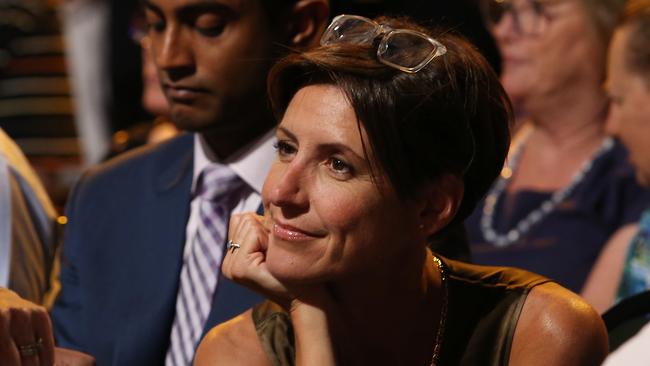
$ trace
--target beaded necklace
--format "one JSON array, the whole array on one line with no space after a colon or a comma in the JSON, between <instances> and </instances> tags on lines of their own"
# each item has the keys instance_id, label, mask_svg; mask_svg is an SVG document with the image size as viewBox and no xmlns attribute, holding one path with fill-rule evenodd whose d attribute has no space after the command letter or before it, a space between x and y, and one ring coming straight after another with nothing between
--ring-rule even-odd
<instances>
[{"instance_id":1,"label":"beaded necklace","mask_svg":"<svg viewBox=\"0 0 650 366\"><path fill-rule=\"evenodd\" d=\"M522 154L524 145L530 135L529 133L521 142L512 153L507 166L505 166L497 180L490 190L485 199L485 203L480 221L480 226L484 239L497 247L503 248L511 245L517 241L530 231L531 228L540 222L553 211L558 205L572 194L575 189L584 179L593 166L594 161L611 149L614 145L613 139L609 137L605 138L597 152L593 155L591 159L584 163L565 187L556 191L537 208L532 211L522 219L512 228L504 234L497 233L494 227L494 217L496 206L500 197L510 183L515 169Z\"/></svg>"}]
</instances>

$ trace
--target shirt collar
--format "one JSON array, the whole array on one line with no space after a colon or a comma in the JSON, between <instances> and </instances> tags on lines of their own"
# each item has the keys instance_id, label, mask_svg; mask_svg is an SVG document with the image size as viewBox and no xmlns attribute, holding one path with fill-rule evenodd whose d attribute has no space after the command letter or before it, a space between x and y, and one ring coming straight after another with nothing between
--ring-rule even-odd
<instances>
[{"instance_id":1,"label":"shirt collar","mask_svg":"<svg viewBox=\"0 0 650 366\"><path fill-rule=\"evenodd\" d=\"M275 140L274 135L274 130L271 130L261 137L242 148L225 161L219 161L208 145L198 132L194 134L194 162L192 188L192 193L195 192L198 177L201 171L207 166L211 164L218 164L227 166L231 169L245 182L258 193L261 193L262 187L267 174L275 157L275 153L273 145Z\"/></svg>"}]
</instances>

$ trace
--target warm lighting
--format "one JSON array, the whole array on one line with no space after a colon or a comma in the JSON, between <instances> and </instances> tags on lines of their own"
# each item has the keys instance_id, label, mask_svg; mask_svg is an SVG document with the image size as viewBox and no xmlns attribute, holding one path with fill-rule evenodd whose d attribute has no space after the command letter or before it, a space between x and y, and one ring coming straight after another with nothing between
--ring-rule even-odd
<instances>
[{"instance_id":1,"label":"warm lighting","mask_svg":"<svg viewBox=\"0 0 650 366\"><path fill-rule=\"evenodd\" d=\"M124 144L128 141L129 137L129 133L123 130L122 130L115 132L113 136L113 140L116 145L122 145Z\"/></svg>"},{"instance_id":2,"label":"warm lighting","mask_svg":"<svg viewBox=\"0 0 650 366\"><path fill-rule=\"evenodd\" d=\"M512 175L512 169L508 167L504 167L501 172L501 177L504 179L509 179Z\"/></svg>"},{"instance_id":3,"label":"warm lighting","mask_svg":"<svg viewBox=\"0 0 650 366\"><path fill-rule=\"evenodd\" d=\"M63 225L67 224L68 220L67 217L62 215L57 218L57 222L61 225Z\"/></svg>"}]
</instances>

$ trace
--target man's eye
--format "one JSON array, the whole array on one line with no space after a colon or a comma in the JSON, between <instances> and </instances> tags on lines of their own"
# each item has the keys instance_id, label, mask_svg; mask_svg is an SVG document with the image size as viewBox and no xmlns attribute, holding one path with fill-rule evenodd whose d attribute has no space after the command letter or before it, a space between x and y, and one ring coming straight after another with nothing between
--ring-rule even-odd
<instances>
[{"instance_id":1,"label":"man's eye","mask_svg":"<svg viewBox=\"0 0 650 366\"><path fill-rule=\"evenodd\" d=\"M215 37L220 35L222 34L225 27L221 26L217 27L201 28L197 28L199 32L205 36L211 37Z\"/></svg>"},{"instance_id":2,"label":"man's eye","mask_svg":"<svg viewBox=\"0 0 650 366\"><path fill-rule=\"evenodd\" d=\"M147 27L147 31L151 31L160 32L164 30L164 23L161 21L153 23L154 22L147 22L146 27Z\"/></svg>"},{"instance_id":3,"label":"man's eye","mask_svg":"<svg viewBox=\"0 0 650 366\"><path fill-rule=\"evenodd\" d=\"M195 22L195 26L199 33L206 36L211 37L215 37L221 35L225 29L226 23L223 18L212 14L207 14L198 17Z\"/></svg>"},{"instance_id":4,"label":"man's eye","mask_svg":"<svg viewBox=\"0 0 650 366\"><path fill-rule=\"evenodd\" d=\"M154 31L159 32L163 30L165 25L165 24L162 18L153 12L149 11L145 13L145 22L146 30L149 31Z\"/></svg>"}]
</instances>

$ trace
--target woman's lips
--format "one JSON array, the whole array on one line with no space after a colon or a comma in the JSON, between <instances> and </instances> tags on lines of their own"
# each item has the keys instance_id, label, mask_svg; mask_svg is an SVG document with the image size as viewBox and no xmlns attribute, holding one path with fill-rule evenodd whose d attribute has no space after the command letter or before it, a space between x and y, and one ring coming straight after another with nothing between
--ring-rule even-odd
<instances>
[{"instance_id":1,"label":"woman's lips","mask_svg":"<svg viewBox=\"0 0 650 366\"><path fill-rule=\"evenodd\" d=\"M276 223L273 224L272 231L273 235L283 240L292 241L299 241L310 240L323 236L316 233L313 233L285 224Z\"/></svg>"},{"instance_id":2,"label":"woman's lips","mask_svg":"<svg viewBox=\"0 0 650 366\"><path fill-rule=\"evenodd\" d=\"M520 64L526 62L526 58L512 54L505 53L501 56L503 64L504 63L511 64Z\"/></svg>"}]
</instances>

